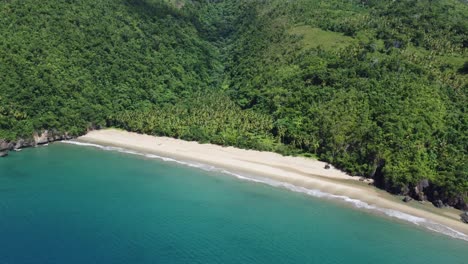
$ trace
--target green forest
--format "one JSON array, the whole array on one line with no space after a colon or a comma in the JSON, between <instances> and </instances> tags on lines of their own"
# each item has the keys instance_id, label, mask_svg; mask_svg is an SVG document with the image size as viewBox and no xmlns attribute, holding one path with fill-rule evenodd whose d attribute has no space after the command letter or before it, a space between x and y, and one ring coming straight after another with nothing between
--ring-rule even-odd
<instances>
[{"instance_id":1,"label":"green forest","mask_svg":"<svg viewBox=\"0 0 468 264\"><path fill-rule=\"evenodd\" d=\"M286 155L299 155L318 158L352 174L372 178L377 186L391 192L444 203L462 209L468 210L468 100L468 3L461 0L413 0L391 1L369 0L77 0L0 0L0 139L12 141L46 130L78 136L90 129L116 127L137 132L253 149L273 151ZM422 196L414 188L427 179L429 183Z\"/></svg>"}]
</instances>

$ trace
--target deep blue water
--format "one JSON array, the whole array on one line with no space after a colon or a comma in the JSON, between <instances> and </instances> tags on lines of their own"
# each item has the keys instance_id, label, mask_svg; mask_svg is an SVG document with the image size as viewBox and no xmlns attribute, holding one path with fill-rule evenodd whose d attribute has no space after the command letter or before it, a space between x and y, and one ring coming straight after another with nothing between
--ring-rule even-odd
<instances>
[{"instance_id":1,"label":"deep blue water","mask_svg":"<svg viewBox=\"0 0 468 264\"><path fill-rule=\"evenodd\" d=\"M229 176L142 157L65 144L53 144L47 147L27 149L0 160L0 264L124 263L134 264L143 263L315 263L468 263L468 243L402 223L357 210L332 202L256 183L242 181Z\"/></svg>"}]
</instances>

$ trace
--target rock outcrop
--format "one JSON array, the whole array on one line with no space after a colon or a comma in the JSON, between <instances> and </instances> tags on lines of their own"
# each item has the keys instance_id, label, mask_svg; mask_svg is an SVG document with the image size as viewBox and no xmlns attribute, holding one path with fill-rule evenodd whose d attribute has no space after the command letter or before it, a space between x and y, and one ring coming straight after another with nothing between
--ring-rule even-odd
<instances>
[{"instance_id":1,"label":"rock outcrop","mask_svg":"<svg viewBox=\"0 0 468 264\"><path fill-rule=\"evenodd\" d=\"M405 196L403 199L404 202L411 202L409 201L414 200L409 196Z\"/></svg>"},{"instance_id":2,"label":"rock outcrop","mask_svg":"<svg viewBox=\"0 0 468 264\"><path fill-rule=\"evenodd\" d=\"M8 141L0 139L0 157L4 157L8 155L8 151L15 150L23 148L32 147L39 145L46 144L50 142L64 140L73 138L66 133L61 133L53 131L49 131L45 130L41 134L35 133L32 138L26 139L21 138L14 141Z\"/></svg>"},{"instance_id":3,"label":"rock outcrop","mask_svg":"<svg viewBox=\"0 0 468 264\"><path fill-rule=\"evenodd\" d=\"M447 205L448 204L456 208L464 211L468 211L468 204L465 200L461 194L453 198L448 199Z\"/></svg>"},{"instance_id":4,"label":"rock outcrop","mask_svg":"<svg viewBox=\"0 0 468 264\"><path fill-rule=\"evenodd\" d=\"M11 149L14 144L10 142L2 140L1 138L0 140L0 151L7 151Z\"/></svg>"},{"instance_id":5,"label":"rock outcrop","mask_svg":"<svg viewBox=\"0 0 468 264\"><path fill-rule=\"evenodd\" d=\"M443 208L445 206L443 202L439 199L440 200L437 200L433 201L434 206L436 206L438 208Z\"/></svg>"},{"instance_id":6,"label":"rock outcrop","mask_svg":"<svg viewBox=\"0 0 468 264\"><path fill-rule=\"evenodd\" d=\"M465 193L460 193L457 195L450 195L444 194L443 189L435 184L430 182L431 181L427 179L423 179L415 183L411 183L401 186L395 187L391 181L385 181L381 173L376 173L376 178L374 178L374 186L385 190L393 194L401 195L406 203L412 199L419 201L429 201L436 206L451 207L464 211L468 211L468 200Z\"/></svg>"},{"instance_id":7,"label":"rock outcrop","mask_svg":"<svg viewBox=\"0 0 468 264\"><path fill-rule=\"evenodd\" d=\"M460 215L461 217L461 219L463 222L468 224L468 212L465 212Z\"/></svg>"},{"instance_id":8,"label":"rock outcrop","mask_svg":"<svg viewBox=\"0 0 468 264\"><path fill-rule=\"evenodd\" d=\"M427 200L427 196L425 195L424 190L425 188L429 187L429 181L426 179L422 179L414 188L414 193L413 197L418 200L420 201L424 201Z\"/></svg>"},{"instance_id":9,"label":"rock outcrop","mask_svg":"<svg viewBox=\"0 0 468 264\"><path fill-rule=\"evenodd\" d=\"M45 131L40 135L36 134L34 134L34 140L37 145L40 145L49 143L49 141L48 134L49 134L47 130Z\"/></svg>"}]
</instances>

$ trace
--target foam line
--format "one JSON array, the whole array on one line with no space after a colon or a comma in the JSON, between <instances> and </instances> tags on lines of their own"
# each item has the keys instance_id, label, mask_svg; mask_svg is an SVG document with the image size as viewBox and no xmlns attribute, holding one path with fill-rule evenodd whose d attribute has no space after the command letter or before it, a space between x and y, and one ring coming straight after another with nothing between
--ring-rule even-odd
<instances>
[{"instance_id":1,"label":"foam line","mask_svg":"<svg viewBox=\"0 0 468 264\"><path fill-rule=\"evenodd\" d=\"M262 177L253 177L242 175L209 165L199 163L182 161L153 154L148 154L126 149L121 147L105 146L97 144L79 142L77 141L70 140L68 141L60 141L63 143L84 146L93 147L108 151L113 151L142 156L153 159L157 159L171 162L208 171L214 171L233 176L241 180L249 181L268 185L281 188L319 198L323 198L342 201L348 203L357 208L379 213L394 218L408 222L428 229L432 231L444 234L457 239L468 241L468 235L460 232L449 227L424 218L419 217L391 209L383 208L372 205L360 200L341 195L330 194L316 189L310 189L298 186L288 183L269 179Z\"/></svg>"}]
</instances>

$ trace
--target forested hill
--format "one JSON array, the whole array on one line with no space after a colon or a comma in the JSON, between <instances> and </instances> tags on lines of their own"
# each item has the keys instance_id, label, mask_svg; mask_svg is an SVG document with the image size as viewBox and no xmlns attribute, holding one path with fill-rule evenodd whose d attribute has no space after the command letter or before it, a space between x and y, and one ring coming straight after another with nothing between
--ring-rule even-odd
<instances>
[{"instance_id":1,"label":"forested hill","mask_svg":"<svg viewBox=\"0 0 468 264\"><path fill-rule=\"evenodd\" d=\"M13 141L46 130L79 136L90 128L112 126L138 132L298 155L315 156L356 175L374 178L378 186L395 193L408 194L419 199L429 199L467 210L468 192L468 100L468 4L457 0L416 0L394 1L366 0L218 0L76 0L1 0L0 5L0 139Z\"/></svg>"}]
</instances>

